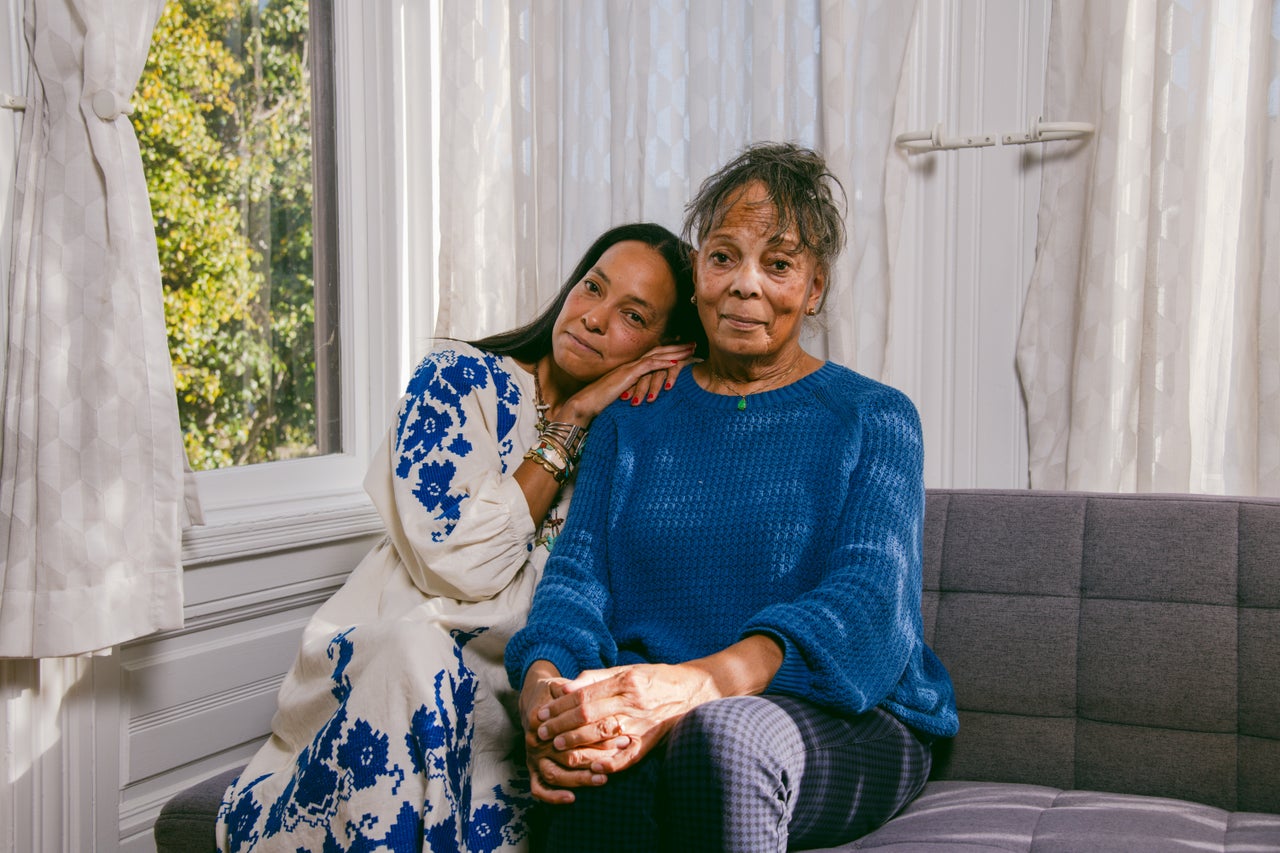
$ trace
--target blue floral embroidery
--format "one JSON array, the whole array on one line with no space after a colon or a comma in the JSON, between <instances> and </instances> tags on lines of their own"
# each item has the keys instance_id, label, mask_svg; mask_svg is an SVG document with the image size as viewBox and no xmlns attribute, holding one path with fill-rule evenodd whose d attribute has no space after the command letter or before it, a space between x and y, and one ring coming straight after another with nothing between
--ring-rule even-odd
<instances>
[{"instance_id":1,"label":"blue floral embroidery","mask_svg":"<svg viewBox=\"0 0 1280 853\"><path fill-rule=\"evenodd\" d=\"M426 510L437 510L447 505L452 506L457 504L461 497L450 493L450 487L457 468L451 460L427 462L418 468L418 483L413 492Z\"/></svg>"},{"instance_id":2,"label":"blue floral embroidery","mask_svg":"<svg viewBox=\"0 0 1280 853\"><path fill-rule=\"evenodd\" d=\"M471 451L473 446L464 434L459 433L454 439L447 449L451 453L457 456L465 456Z\"/></svg>"},{"instance_id":3,"label":"blue floral embroidery","mask_svg":"<svg viewBox=\"0 0 1280 853\"><path fill-rule=\"evenodd\" d=\"M340 705L310 745L297 759L294 776L274 803L260 803L254 788L265 776L239 791L234 801L222 804L221 817L228 827L229 853L253 846L263 839L311 826L325 837L317 853L357 853L374 850L427 850L487 853L527 837L526 811L532 804L526 773L491 790L495 802L474 805L471 784L474 705L478 683L475 674L464 662L462 648L487 628L469 632L452 630L454 666L436 673L433 702L417 707L403 740L411 773L444 782L445 802L396 803L394 797L405 778L405 771L390 755L391 738L364 719L347 720L352 684L345 670L353 657L353 628L332 638L327 654L336 663L331 677ZM385 783L386 812L339 820L339 810L357 792ZM265 804L268 814L258 829Z\"/></svg>"},{"instance_id":4,"label":"blue floral embroidery","mask_svg":"<svg viewBox=\"0 0 1280 853\"><path fill-rule=\"evenodd\" d=\"M468 416L462 400L491 386L496 398L496 410L491 415L499 448L501 471L505 473L517 448L509 435L514 428L521 397L518 383L507 373L500 356L478 351L476 357L453 349L437 349L420 364L409 383L397 420L395 476L413 483L412 492L439 525L432 533L433 541L442 541L451 533L461 515L461 504L469 497L464 488L455 489L453 480L457 473L456 461L472 453L475 447L467 434Z\"/></svg>"},{"instance_id":5,"label":"blue floral embroidery","mask_svg":"<svg viewBox=\"0 0 1280 853\"><path fill-rule=\"evenodd\" d=\"M422 398L406 405L400 419L400 456L396 470L397 477L407 478L413 465L421 463L436 448L443 445L450 431L455 425L455 419L450 410L436 408L429 398ZM458 422L465 420L465 412L458 410Z\"/></svg>"},{"instance_id":6,"label":"blue floral embroidery","mask_svg":"<svg viewBox=\"0 0 1280 853\"><path fill-rule=\"evenodd\" d=\"M376 784L380 776L385 774L388 761L388 737L372 728L364 719L357 719L352 727L349 740L338 746L337 753L339 765L351 770L353 784L357 790L369 788Z\"/></svg>"},{"instance_id":7,"label":"blue floral embroidery","mask_svg":"<svg viewBox=\"0 0 1280 853\"><path fill-rule=\"evenodd\" d=\"M327 656L332 660L336 659L337 663L331 677L335 685L330 692L341 702L345 702L351 691L351 684L350 679L346 674L346 670L352 659L354 651L354 645L347 639L354 627L335 636L329 643L326 649Z\"/></svg>"},{"instance_id":8,"label":"blue floral embroidery","mask_svg":"<svg viewBox=\"0 0 1280 853\"><path fill-rule=\"evenodd\" d=\"M472 761L471 744L474 734L473 712L477 685L476 677L463 661L462 648L487 628L472 632L452 630L457 668L454 672L441 670L435 677L436 708L432 711L424 705L414 715L411 733L405 737L416 771L444 781L449 812L432 816L437 804L424 803L424 837L427 849L434 851L466 851L485 853L522 839L528 832L523 815L532 802L526 780L517 780L516 791L495 785L493 792L498 801L472 809L471 769Z\"/></svg>"},{"instance_id":9,"label":"blue floral embroidery","mask_svg":"<svg viewBox=\"0 0 1280 853\"><path fill-rule=\"evenodd\" d=\"M220 805L218 820L228 826L228 836L231 845L227 853L237 853L243 844L246 849L256 843L259 837L255 827L262 812L262 806L251 796L247 795L257 783L268 777L263 776L246 786L245 793L233 804L225 801ZM233 784L240 783L238 779Z\"/></svg>"},{"instance_id":10,"label":"blue floral embroidery","mask_svg":"<svg viewBox=\"0 0 1280 853\"><path fill-rule=\"evenodd\" d=\"M353 656L352 628L332 638L327 655L336 662L331 678L335 685L332 692L339 701L338 707L312 742L298 757L293 776L277 800L271 804L263 830L264 837L291 832L303 826L319 827L328 826L343 802L350 799L353 792L374 786L383 778L393 780L393 788L404 778L404 770L388 758L389 737L360 718L348 726L347 704L353 687L345 671ZM353 838L362 838L364 834L353 829ZM339 847L334 849L359 849Z\"/></svg>"},{"instance_id":11,"label":"blue floral embroidery","mask_svg":"<svg viewBox=\"0 0 1280 853\"><path fill-rule=\"evenodd\" d=\"M521 399L519 386L502 368L497 357L490 353L485 353L485 359L494 378L498 402L496 424L496 435L503 452L503 471L506 472L507 458L513 448L512 443L507 437L516 424L516 415Z\"/></svg>"},{"instance_id":12,"label":"blue floral embroidery","mask_svg":"<svg viewBox=\"0 0 1280 853\"><path fill-rule=\"evenodd\" d=\"M445 364L439 371L441 380L457 390L459 394L465 394L467 389L487 387L489 379L489 369L478 360L470 357L458 355L451 364Z\"/></svg>"}]
</instances>

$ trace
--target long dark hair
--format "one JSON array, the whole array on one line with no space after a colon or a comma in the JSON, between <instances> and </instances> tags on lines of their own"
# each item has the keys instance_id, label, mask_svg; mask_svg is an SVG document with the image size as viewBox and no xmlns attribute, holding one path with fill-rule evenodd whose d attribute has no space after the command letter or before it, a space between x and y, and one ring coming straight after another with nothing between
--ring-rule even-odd
<instances>
[{"instance_id":1,"label":"long dark hair","mask_svg":"<svg viewBox=\"0 0 1280 853\"><path fill-rule=\"evenodd\" d=\"M700 355L706 348L706 338L691 298L695 292L691 266L692 247L663 226L652 223L633 223L615 227L601 234L588 249L550 304L532 321L518 328L469 342L478 348L501 355L507 355L526 363L535 362L551 351L553 327L569 294L579 281L594 267L605 252L617 243L632 241L644 243L660 253L668 266L675 282L676 296L675 305L666 323L662 341L695 341Z\"/></svg>"}]
</instances>

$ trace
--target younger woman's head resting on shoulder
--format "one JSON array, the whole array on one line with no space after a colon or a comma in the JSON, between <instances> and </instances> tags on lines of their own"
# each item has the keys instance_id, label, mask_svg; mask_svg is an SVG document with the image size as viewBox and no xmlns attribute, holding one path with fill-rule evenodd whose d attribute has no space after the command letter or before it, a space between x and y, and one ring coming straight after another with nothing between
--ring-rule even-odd
<instances>
[{"instance_id":1,"label":"younger woman's head resting on shoulder","mask_svg":"<svg viewBox=\"0 0 1280 853\"><path fill-rule=\"evenodd\" d=\"M651 223L634 223L615 227L601 234L587 250L554 299L534 320L514 330L490 336L473 343L479 347L532 365L550 354L557 368L579 383L588 383L619 366L636 359L660 344L694 343L701 347L706 339L691 301L693 281L690 265L691 248L667 228Z\"/></svg>"}]
</instances>

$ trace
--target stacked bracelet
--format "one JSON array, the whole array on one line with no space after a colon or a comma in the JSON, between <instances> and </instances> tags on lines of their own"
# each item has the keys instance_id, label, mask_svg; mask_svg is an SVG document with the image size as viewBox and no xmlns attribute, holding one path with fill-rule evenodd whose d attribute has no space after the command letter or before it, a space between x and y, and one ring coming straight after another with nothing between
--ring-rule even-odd
<instances>
[{"instance_id":1,"label":"stacked bracelet","mask_svg":"<svg viewBox=\"0 0 1280 853\"><path fill-rule=\"evenodd\" d=\"M554 477L557 483L563 483L572 474L573 464L566 458L561 449L545 439L541 439L524 455L525 459L534 461Z\"/></svg>"},{"instance_id":2,"label":"stacked bracelet","mask_svg":"<svg viewBox=\"0 0 1280 853\"><path fill-rule=\"evenodd\" d=\"M588 432L581 427L573 424L554 422L541 426L539 439L523 458L533 461L553 476L558 483L563 483L570 477L580 458L582 445Z\"/></svg>"},{"instance_id":3,"label":"stacked bracelet","mask_svg":"<svg viewBox=\"0 0 1280 853\"><path fill-rule=\"evenodd\" d=\"M551 422L540 428L540 435L543 439L553 441L558 444L571 464L576 465L580 458L582 446L587 434L587 430L575 424L560 422Z\"/></svg>"}]
</instances>

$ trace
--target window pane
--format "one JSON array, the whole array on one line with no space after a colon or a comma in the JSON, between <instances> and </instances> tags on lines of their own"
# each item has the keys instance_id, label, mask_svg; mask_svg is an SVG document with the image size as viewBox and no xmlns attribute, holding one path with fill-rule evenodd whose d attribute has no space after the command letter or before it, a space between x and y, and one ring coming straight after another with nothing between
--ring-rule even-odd
<instances>
[{"instance_id":1,"label":"window pane","mask_svg":"<svg viewBox=\"0 0 1280 853\"><path fill-rule=\"evenodd\" d=\"M317 430L317 412L337 411L335 372L327 346L336 354L336 310L327 294L332 286L332 247L315 245L333 231L312 213L317 206L331 217L334 205L318 197L313 180L313 68L329 69L328 56L316 57L316 43L327 53L331 41L310 35L308 0L169 0L159 21L135 102L133 121L139 138L156 227L178 403L191 465L199 470L336 452L333 424ZM317 329L317 256L320 262L322 328ZM317 384L317 340L322 341L320 380Z\"/></svg>"}]
</instances>

